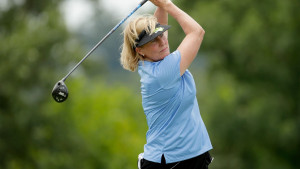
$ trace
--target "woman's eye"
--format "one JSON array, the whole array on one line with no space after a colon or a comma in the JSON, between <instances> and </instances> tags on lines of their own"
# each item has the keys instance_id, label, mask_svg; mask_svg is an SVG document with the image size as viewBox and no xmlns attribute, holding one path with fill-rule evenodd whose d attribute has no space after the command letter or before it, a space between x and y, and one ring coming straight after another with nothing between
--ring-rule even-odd
<instances>
[{"instance_id":1,"label":"woman's eye","mask_svg":"<svg viewBox=\"0 0 300 169\"><path fill-rule=\"evenodd\" d=\"M157 38L156 38L151 41L152 43L156 42Z\"/></svg>"},{"instance_id":2,"label":"woman's eye","mask_svg":"<svg viewBox=\"0 0 300 169\"><path fill-rule=\"evenodd\" d=\"M159 36L157 37L151 41L149 42L153 43L158 42L158 38L159 37L161 38L165 37L164 36L164 33L163 33L159 35L157 35Z\"/></svg>"}]
</instances>

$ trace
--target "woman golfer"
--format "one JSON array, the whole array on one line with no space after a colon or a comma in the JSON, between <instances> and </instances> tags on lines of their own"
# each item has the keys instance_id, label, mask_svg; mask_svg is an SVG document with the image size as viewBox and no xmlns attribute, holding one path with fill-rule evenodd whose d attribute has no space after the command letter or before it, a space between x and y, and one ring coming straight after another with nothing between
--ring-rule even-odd
<instances>
[{"instance_id":1,"label":"woman golfer","mask_svg":"<svg viewBox=\"0 0 300 169\"><path fill-rule=\"evenodd\" d=\"M202 42L205 32L201 26L192 18L180 9L169 0L150 0L157 8L153 16L148 15L138 17L130 22L126 27L124 31L124 42L121 57L121 63L125 69L132 71L138 70L140 76L142 100L143 109L147 119L148 129L146 136L147 142L144 147L143 159L140 164L142 169L207 169L210 162L211 158L208 152L212 147L206 128L201 118L196 96L196 90L194 80L188 68L196 56ZM180 25L186 35L178 47L174 52L170 53L168 41L168 14L172 16Z\"/></svg>"}]
</instances>

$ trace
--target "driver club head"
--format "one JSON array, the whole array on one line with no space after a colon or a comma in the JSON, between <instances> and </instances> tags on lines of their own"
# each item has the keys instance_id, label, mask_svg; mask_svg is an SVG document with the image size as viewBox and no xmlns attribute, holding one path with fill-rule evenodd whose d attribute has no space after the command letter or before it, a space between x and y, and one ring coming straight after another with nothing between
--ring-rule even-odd
<instances>
[{"instance_id":1,"label":"driver club head","mask_svg":"<svg viewBox=\"0 0 300 169\"><path fill-rule=\"evenodd\" d=\"M62 80L61 80L57 82L54 87L52 91L52 97L53 97L55 101L60 103L64 101L68 98L68 90L66 86Z\"/></svg>"}]
</instances>

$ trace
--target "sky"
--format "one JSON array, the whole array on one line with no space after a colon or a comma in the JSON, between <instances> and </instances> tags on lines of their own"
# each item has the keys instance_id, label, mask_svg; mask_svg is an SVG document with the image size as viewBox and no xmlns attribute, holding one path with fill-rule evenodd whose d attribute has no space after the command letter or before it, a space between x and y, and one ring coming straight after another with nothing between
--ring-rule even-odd
<instances>
[{"instance_id":1,"label":"sky","mask_svg":"<svg viewBox=\"0 0 300 169\"><path fill-rule=\"evenodd\" d=\"M64 16L67 25L70 30L75 30L79 28L86 20L93 15L93 13L92 8L93 10L92 4L85 0L65 0L62 4L60 8L60 9ZM112 17L123 18L130 14L132 10L136 8L137 6L142 0L98 0L102 10L103 6L106 10L111 11ZM0 0L0 10L2 10L8 8L10 4L9 1L13 1L16 4L21 4L25 1L23 0ZM146 12L155 8L155 7L151 2L147 2L144 6L139 9L138 12Z\"/></svg>"},{"instance_id":2,"label":"sky","mask_svg":"<svg viewBox=\"0 0 300 169\"><path fill-rule=\"evenodd\" d=\"M61 10L64 15L67 25L70 30L75 30L79 28L86 20L93 15L92 6L92 4L87 1L83 0L67 0L61 5ZM99 0L101 7L104 8L112 13L113 17L124 18L131 13L132 10L135 9L142 0ZM154 5L152 3L148 2L138 10L140 11L138 12L143 11L145 12L154 9Z\"/></svg>"}]
</instances>

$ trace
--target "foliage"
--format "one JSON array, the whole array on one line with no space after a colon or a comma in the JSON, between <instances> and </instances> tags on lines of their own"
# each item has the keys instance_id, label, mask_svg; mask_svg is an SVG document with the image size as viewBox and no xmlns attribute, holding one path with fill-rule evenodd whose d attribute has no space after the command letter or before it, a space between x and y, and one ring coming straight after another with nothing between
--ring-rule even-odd
<instances>
[{"instance_id":1,"label":"foliage","mask_svg":"<svg viewBox=\"0 0 300 169\"><path fill-rule=\"evenodd\" d=\"M113 49L98 54L106 59L86 61L67 83L71 97L62 104L55 103L50 95L54 83L78 61L80 60L86 50L74 36L79 34L85 44L95 35L99 31L101 35L107 33L107 29L100 31L99 27L110 27L120 20L109 22L106 18L110 15L98 8L99 24L102 19L106 19L106 25L101 25L84 33L71 34L66 28L59 9L61 1L53 0L42 1L32 0L8 1L8 7L0 7L0 159L0 168L6 169L31 168L76 168L103 168L107 169L124 168L136 168L137 154L141 152L145 143L146 122L141 105L141 99L138 89L138 79L134 76L135 83L126 73L120 75L120 69L113 75L118 60ZM243 169L262 168L286 169L299 168L298 151L299 143L300 115L300 71L298 67L300 55L297 48L300 44L299 1L266 0L262 1L254 0L192 0L186 1L172 1L183 9L202 25L206 32L199 55L190 68L196 81L201 114L209 132L214 148L210 153L216 158L209 168L215 169L224 168L239 168ZM172 28L169 32L171 48L176 49L184 35L178 24L170 17ZM111 44L121 39L116 33L107 44ZM97 0L91 0L96 4Z\"/></svg>"},{"instance_id":2,"label":"foliage","mask_svg":"<svg viewBox=\"0 0 300 169\"><path fill-rule=\"evenodd\" d=\"M82 77L74 79L69 82L70 86L69 90L72 95L64 104L58 104L53 102L42 109L49 119L61 119L67 126L72 128L66 134L71 137L71 141L76 143L72 150L72 154L67 154L67 157L58 157L55 161L62 161L69 160L68 166L75 168L105 168L109 169L120 168L135 168L137 155L143 151L143 145L145 141L144 135L147 128L141 105L140 104L140 98L135 96L130 90L120 86L109 86L99 79L91 82L83 82L87 78ZM61 140L62 148L68 148L69 140ZM45 161L46 164L54 164ZM42 159L38 161L46 160L48 159Z\"/></svg>"},{"instance_id":3,"label":"foliage","mask_svg":"<svg viewBox=\"0 0 300 169\"><path fill-rule=\"evenodd\" d=\"M199 103L211 136L214 147L213 153L216 158L211 168L299 168L300 164L297 159L300 135L296 134L300 126L299 122L300 84L300 71L298 67L300 61L298 47L300 43L299 39L300 33L299 11L300 3L294 0L289 1L273 0L258 1L216 0L192 0L187 3L183 1L178 1L179 5L195 18L204 28L206 32L203 44L200 51L200 56L206 62L204 75L194 70L193 74L200 75L199 92Z\"/></svg>"},{"instance_id":4,"label":"foliage","mask_svg":"<svg viewBox=\"0 0 300 169\"><path fill-rule=\"evenodd\" d=\"M136 166L137 155L143 151L143 145L145 142L146 122L140 102L141 97L138 97L126 88L119 86L108 86L100 80L82 83L85 78L82 78L70 83L70 92L74 93L72 97L66 102L67 106L55 103L50 106L51 110L48 112L56 112L60 114L68 114L70 123L72 123L73 129L78 132L78 136L82 142L81 144L84 148L86 157L81 158L82 161L92 164L93 168L105 168L109 169L120 168L135 168Z\"/></svg>"},{"instance_id":5,"label":"foliage","mask_svg":"<svg viewBox=\"0 0 300 169\"><path fill-rule=\"evenodd\" d=\"M68 149L64 151L60 149L61 144L56 144L56 141L62 140L65 132L68 132L69 127L62 127L65 125L54 119L48 119L40 108L49 101L52 86L54 81L57 77L58 71L63 70L62 66L70 62L71 56L77 56L78 42L71 39L57 8L57 1L33 1L29 0L18 3L15 1L8 1L9 5L5 8L1 8L0 15L0 35L1 39L0 44L1 48L0 53L0 82L0 168L48 168L36 161L37 156L44 158L57 164L64 163L61 161L56 161L52 155L59 151L61 156L65 156L66 152L72 150L72 144L68 145ZM39 149L39 154L36 153Z\"/></svg>"}]
</instances>

